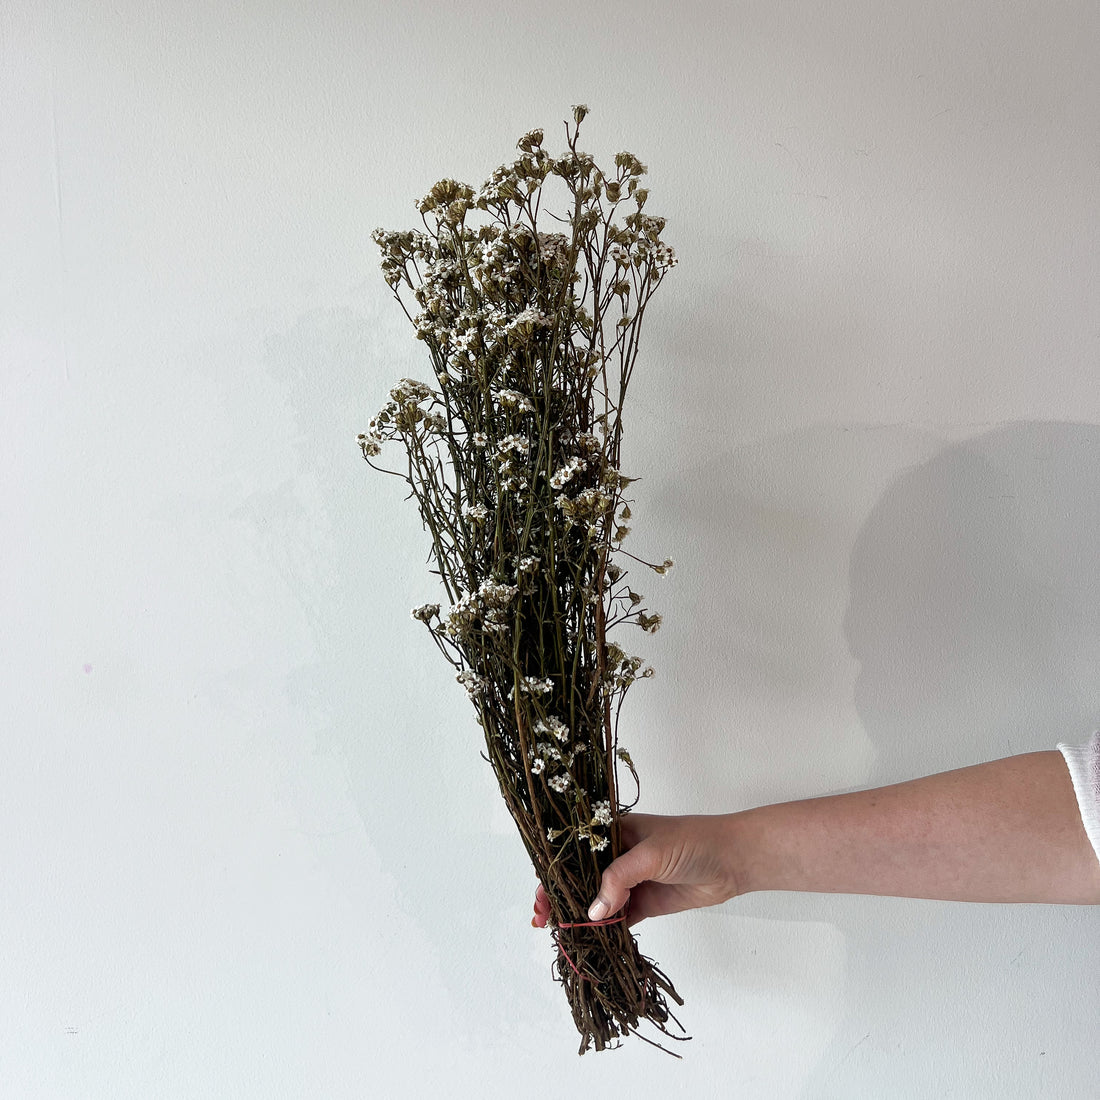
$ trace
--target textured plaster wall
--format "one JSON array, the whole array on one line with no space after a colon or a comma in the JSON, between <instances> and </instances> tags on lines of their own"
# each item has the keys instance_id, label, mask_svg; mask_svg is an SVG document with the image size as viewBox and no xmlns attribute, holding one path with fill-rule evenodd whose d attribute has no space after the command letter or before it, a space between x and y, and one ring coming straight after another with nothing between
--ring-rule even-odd
<instances>
[{"instance_id":1,"label":"textured plaster wall","mask_svg":"<svg viewBox=\"0 0 1100 1100\"><path fill-rule=\"evenodd\" d=\"M658 668L627 703L621 733L640 770L646 811L715 812L874 785L1084 738L1100 723L1100 395L1099 10L1093 2L873 2L638 3L344 3L7 0L0 10L0 499L2 1094L22 1100L593 1095L783 1098L1057 1098L1095 1095L1100 924L1091 908L987 906L841 896L757 895L640 926L640 941L687 997L682 1063L641 1044L579 1060L547 933L529 927L534 878L484 762L470 707L409 608L436 596L423 531L398 482L370 472L353 443L397 377L427 372L422 347L382 281L370 230L418 225L412 203L443 175L479 184L536 125L557 154L571 103L589 104L580 145L608 166L621 148L638 154L679 263L650 305L627 418L624 469L639 477L633 553L679 563L668 581L638 579L666 625L630 642Z\"/></svg>"}]
</instances>

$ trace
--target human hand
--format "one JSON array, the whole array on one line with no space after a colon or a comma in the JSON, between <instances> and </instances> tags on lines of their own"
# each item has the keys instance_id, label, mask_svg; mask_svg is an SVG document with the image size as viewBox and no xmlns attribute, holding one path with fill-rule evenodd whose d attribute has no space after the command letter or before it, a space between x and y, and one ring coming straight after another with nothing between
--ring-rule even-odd
<instances>
[{"instance_id":1,"label":"human hand","mask_svg":"<svg viewBox=\"0 0 1100 1100\"><path fill-rule=\"evenodd\" d=\"M589 910L588 919L595 921L615 915L629 899L626 925L631 926L648 917L718 904L738 895L737 848L731 836L731 815L670 816L629 813L619 819L624 852L604 870L599 894ZM546 927L550 914L550 902L541 884L536 889L533 926Z\"/></svg>"}]
</instances>

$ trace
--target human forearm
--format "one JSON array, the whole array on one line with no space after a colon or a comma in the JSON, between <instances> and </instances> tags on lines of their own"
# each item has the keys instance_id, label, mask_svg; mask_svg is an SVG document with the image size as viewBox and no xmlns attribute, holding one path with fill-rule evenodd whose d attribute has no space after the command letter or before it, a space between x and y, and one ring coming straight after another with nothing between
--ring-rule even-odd
<instances>
[{"instance_id":1,"label":"human forearm","mask_svg":"<svg viewBox=\"0 0 1100 1100\"><path fill-rule=\"evenodd\" d=\"M1100 865L1084 831L1068 771L1060 752L1040 752L1011 757L876 789L761 807L727 816L731 842L739 853L738 892L777 890L867 894L985 902L1100 903Z\"/></svg>"}]
</instances>

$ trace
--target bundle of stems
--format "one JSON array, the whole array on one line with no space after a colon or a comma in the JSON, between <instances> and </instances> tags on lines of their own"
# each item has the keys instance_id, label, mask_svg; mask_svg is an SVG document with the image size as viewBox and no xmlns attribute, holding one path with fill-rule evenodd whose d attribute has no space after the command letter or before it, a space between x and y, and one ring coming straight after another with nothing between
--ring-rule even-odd
<instances>
[{"instance_id":1,"label":"bundle of stems","mask_svg":"<svg viewBox=\"0 0 1100 1100\"><path fill-rule=\"evenodd\" d=\"M589 923L585 909L598 890L602 871L621 851L619 818L633 807L620 802L619 763L638 781L630 755L618 745L618 717L628 688L654 671L607 637L612 628L627 623L653 633L662 619L645 608L616 558L625 557L664 576L674 564L645 562L622 549L632 511L623 491L634 481L619 470L623 407L647 302L677 257L659 238L666 219L642 213L648 192L637 184L647 169L631 153L617 153L613 178L575 147L587 106L573 107L574 130L565 123L568 151L555 160L542 147L542 130L529 131L517 144L521 157L497 169L478 191L452 179L441 179L417 205L427 232L374 230L386 281L430 353L436 385L403 378L358 441L368 464L407 481L432 542L429 558L452 606L430 603L414 609L473 702L499 788L550 902L556 979L563 984L581 1040L580 1051L603 1049L647 1019L672 1039L667 997L684 1004L667 977L640 952L624 918ZM540 233L536 220L544 182L551 174L563 180L572 198L568 232ZM388 440L403 444L406 469L388 471L372 462ZM636 207L617 225L611 215L626 200ZM421 308L413 317L401 296L404 285ZM471 226L477 210L490 216L485 225Z\"/></svg>"}]
</instances>

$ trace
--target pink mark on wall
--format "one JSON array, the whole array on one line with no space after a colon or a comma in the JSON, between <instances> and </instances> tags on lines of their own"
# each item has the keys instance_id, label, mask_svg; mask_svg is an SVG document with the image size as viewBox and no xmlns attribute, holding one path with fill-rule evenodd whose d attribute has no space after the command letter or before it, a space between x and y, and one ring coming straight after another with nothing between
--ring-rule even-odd
<instances>
[{"instance_id":1,"label":"pink mark on wall","mask_svg":"<svg viewBox=\"0 0 1100 1100\"><path fill-rule=\"evenodd\" d=\"M88 674L92 672L92 665L86 662L83 666L84 673Z\"/></svg>"}]
</instances>

